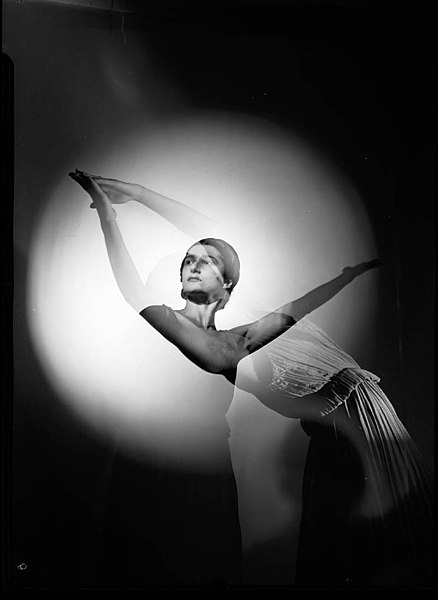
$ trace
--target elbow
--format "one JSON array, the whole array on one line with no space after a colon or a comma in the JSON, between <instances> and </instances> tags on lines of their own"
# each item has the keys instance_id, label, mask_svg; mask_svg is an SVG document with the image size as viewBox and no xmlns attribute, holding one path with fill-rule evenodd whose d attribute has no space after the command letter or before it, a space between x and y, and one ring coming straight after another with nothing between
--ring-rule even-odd
<instances>
[{"instance_id":1,"label":"elbow","mask_svg":"<svg viewBox=\"0 0 438 600\"><path fill-rule=\"evenodd\" d=\"M130 300L132 301L128 301L129 306L138 314L139 313L143 310L144 306L144 303L142 303L134 301Z\"/></svg>"},{"instance_id":2,"label":"elbow","mask_svg":"<svg viewBox=\"0 0 438 600\"><path fill-rule=\"evenodd\" d=\"M138 295L129 294L122 291L122 295L126 302L136 313L140 313L145 307L146 303L143 297L139 297Z\"/></svg>"},{"instance_id":3,"label":"elbow","mask_svg":"<svg viewBox=\"0 0 438 600\"><path fill-rule=\"evenodd\" d=\"M293 314L289 311L277 311L275 314L275 327L280 333L283 333L289 329L297 322L297 318L295 314Z\"/></svg>"}]
</instances>

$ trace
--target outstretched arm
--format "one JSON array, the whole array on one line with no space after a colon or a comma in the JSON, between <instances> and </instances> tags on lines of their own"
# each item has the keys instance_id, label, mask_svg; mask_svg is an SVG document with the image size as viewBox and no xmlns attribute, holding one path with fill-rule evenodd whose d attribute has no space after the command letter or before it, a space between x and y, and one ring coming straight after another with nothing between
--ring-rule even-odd
<instances>
[{"instance_id":1,"label":"outstretched arm","mask_svg":"<svg viewBox=\"0 0 438 600\"><path fill-rule=\"evenodd\" d=\"M106 193L111 203L116 204L122 204L132 201L139 203L156 213L185 233L197 239L203 238L209 236L218 236L218 224L207 216L179 202L138 184L128 183L114 179L106 178L76 170L76 174L81 174L92 179L98 184L102 191Z\"/></svg>"},{"instance_id":2,"label":"outstretched arm","mask_svg":"<svg viewBox=\"0 0 438 600\"><path fill-rule=\"evenodd\" d=\"M239 333L245 337L245 347L247 352L251 353L262 347L286 331L298 321L327 302L357 277L368 271L381 265L381 260L373 260L359 264L354 267L348 267L343 270L341 275L317 287L298 299L285 304L277 309L251 324L235 328L234 332Z\"/></svg>"},{"instance_id":3,"label":"outstretched arm","mask_svg":"<svg viewBox=\"0 0 438 600\"><path fill-rule=\"evenodd\" d=\"M288 303L281 307L275 312L280 312L291 317L296 321L300 320L303 317L324 304L333 297L356 278L369 270L377 267L381 265L381 261L377 259L365 262L359 264L354 267L346 267L339 276L317 287L298 299Z\"/></svg>"},{"instance_id":4,"label":"outstretched arm","mask_svg":"<svg viewBox=\"0 0 438 600\"><path fill-rule=\"evenodd\" d=\"M91 178L79 172L68 174L92 197L91 207L97 210L107 249L108 255L113 273L117 284L126 301L138 312L144 308L148 303L146 296L146 290L123 240L117 221L117 216L108 197L96 182Z\"/></svg>"}]
</instances>

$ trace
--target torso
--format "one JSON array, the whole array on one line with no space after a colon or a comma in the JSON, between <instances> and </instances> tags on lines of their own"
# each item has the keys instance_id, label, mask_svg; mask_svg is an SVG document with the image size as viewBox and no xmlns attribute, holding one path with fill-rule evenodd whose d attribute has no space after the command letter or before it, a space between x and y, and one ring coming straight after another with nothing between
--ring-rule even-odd
<instances>
[{"instance_id":1,"label":"torso","mask_svg":"<svg viewBox=\"0 0 438 600\"><path fill-rule=\"evenodd\" d=\"M230 373L236 371L238 363L248 354L245 348L245 338L241 327L233 330L217 330L213 327L205 329L196 324L191 318L178 311L172 311L175 315L184 332L183 337L184 343L182 347L178 344L179 349L201 368L208 371L216 373L220 373L230 379ZM201 346L203 350L202 354L198 353Z\"/></svg>"}]
</instances>

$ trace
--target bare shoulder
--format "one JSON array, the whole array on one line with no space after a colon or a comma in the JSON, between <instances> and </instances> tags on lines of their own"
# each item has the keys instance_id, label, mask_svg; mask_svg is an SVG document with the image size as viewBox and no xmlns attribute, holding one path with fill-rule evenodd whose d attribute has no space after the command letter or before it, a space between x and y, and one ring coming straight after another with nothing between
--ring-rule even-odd
<instances>
[{"instance_id":1,"label":"bare shoulder","mask_svg":"<svg viewBox=\"0 0 438 600\"><path fill-rule=\"evenodd\" d=\"M175 312L171 308L163 304L161 305L149 305L144 308L140 311L140 315L147 319L147 320L155 318L161 318L170 317Z\"/></svg>"},{"instance_id":2,"label":"bare shoulder","mask_svg":"<svg viewBox=\"0 0 438 600\"><path fill-rule=\"evenodd\" d=\"M143 309L139 314L162 335L173 344L190 360L202 369L212 373L223 373L236 368L239 361L247 355L245 331L245 327L238 327L228 330L202 329L178 312L164 305L152 305Z\"/></svg>"},{"instance_id":3,"label":"bare shoulder","mask_svg":"<svg viewBox=\"0 0 438 600\"><path fill-rule=\"evenodd\" d=\"M171 308L165 305L148 305L138 313L154 328L167 337L171 332L175 332L182 327L174 312Z\"/></svg>"}]
</instances>

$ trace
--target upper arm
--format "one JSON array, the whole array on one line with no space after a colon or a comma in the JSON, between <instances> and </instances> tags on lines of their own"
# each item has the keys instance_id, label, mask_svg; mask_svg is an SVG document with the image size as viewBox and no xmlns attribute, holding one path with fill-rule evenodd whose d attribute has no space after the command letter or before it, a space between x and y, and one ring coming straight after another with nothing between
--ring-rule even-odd
<instances>
[{"instance_id":1,"label":"upper arm","mask_svg":"<svg viewBox=\"0 0 438 600\"><path fill-rule=\"evenodd\" d=\"M166 305L149 305L139 311L139 314L155 329L167 339L175 343L181 335L181 326L172 311Z\"/></svg>"},{"instance_id":2,"label":"upper arm","mask_svg":"<svg viewBox=\"0 0 438 600\"><path fill-rule=\"evenodd\" d=\"M164 305L150 305L142 309L139 313L152 327L193 361L195 355L202 355L203 351L199 341L196 336L188 336L184 334L184 329L180 322L177 318L172 309Z\"/></svg>"},{"instance_id":3,"label":"upper arm","mask_svg":"<svg viewBox=\"0 0 438 600\"><path fill-rule=\"evenodd\" d=\"M194 326L188 331L187 327L183 327L173 310L166 306L150 305L139 312L141 316L164 337L174 345L192 362L201 368L210 372L220 372L224 370L225 360L226 356L221 353L220 348L213 340L207 339L205 335Z\"/></svg>"}]
</instances>

